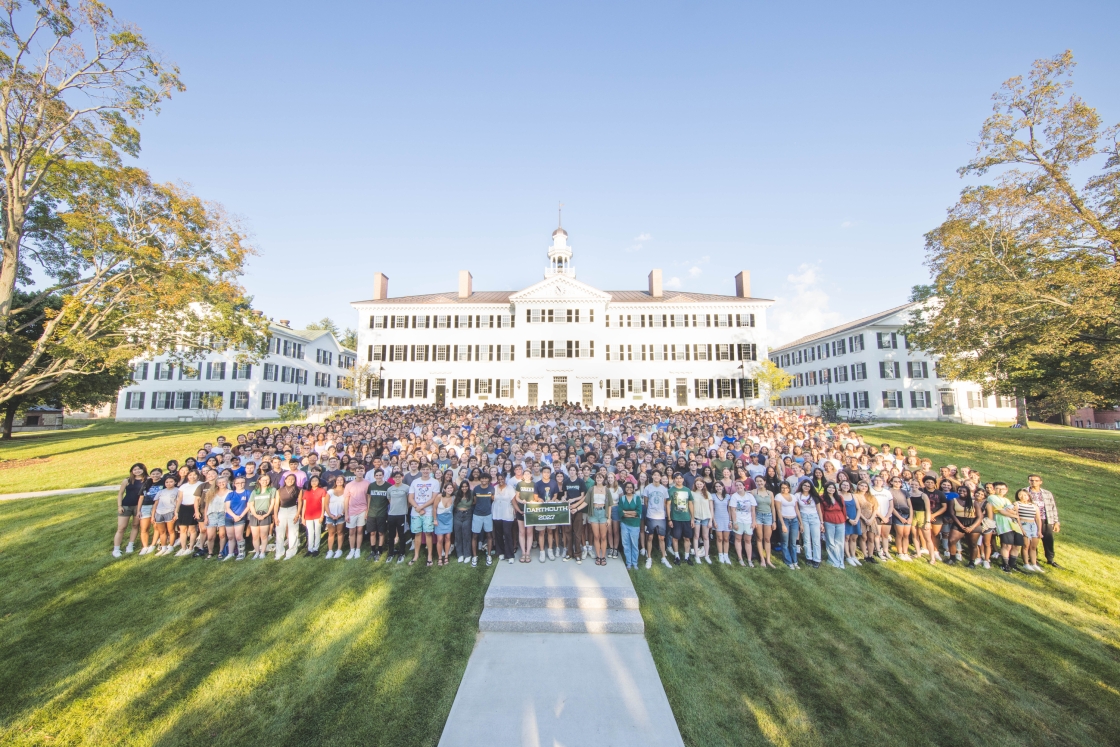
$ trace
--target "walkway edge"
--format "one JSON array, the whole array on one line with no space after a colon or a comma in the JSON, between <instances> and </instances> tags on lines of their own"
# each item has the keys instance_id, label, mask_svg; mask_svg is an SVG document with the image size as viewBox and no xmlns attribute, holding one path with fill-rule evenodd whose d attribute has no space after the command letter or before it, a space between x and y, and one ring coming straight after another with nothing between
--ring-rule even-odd
<instances>
[{"instance_id":1,"label":"walkway edge","mask_svg":"<svg viewBox=\"0 0 1120 747\"><path fill-rule=\"evenodd\" d=\"M119 489L119 485L107 485L105 486L55 490L6 494L0 495L0 501L67 495L81 494L110 491Z\"/></svg>"}]
</instances>

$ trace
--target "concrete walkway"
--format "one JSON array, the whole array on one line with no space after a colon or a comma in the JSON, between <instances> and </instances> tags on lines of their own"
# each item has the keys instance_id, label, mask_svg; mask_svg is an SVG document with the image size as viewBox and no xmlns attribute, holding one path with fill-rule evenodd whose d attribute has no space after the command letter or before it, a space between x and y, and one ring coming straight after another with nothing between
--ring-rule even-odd
<instances>
[{"instance_id":1,"label":"concrete walkway","mask_svg":"<svg viewBox=\"0 0 1120 747\"><path fill-rule=\"evenodd\" d=\"M637 595L620 558L601 568L589 560L578 566L574 561L534 561L530 564L499 564L487 592L478 638L440 740L441 747L465 747L486 744L495 747L571 747L589 745L682 746L682 740L644 636Z\"/></svg>"},{"instance_id":2,"label":"concrete walkway","mask_svg":"<svg viewBox=\"0 0 1120 747\"><path fill-rule=\"evenodd\" d=\"M17 493L0 495L0 501L15 500L20 499L79 494L112 491L119 490L119 484L105 486L81 488Z\"/></svg>"}]
</instances>

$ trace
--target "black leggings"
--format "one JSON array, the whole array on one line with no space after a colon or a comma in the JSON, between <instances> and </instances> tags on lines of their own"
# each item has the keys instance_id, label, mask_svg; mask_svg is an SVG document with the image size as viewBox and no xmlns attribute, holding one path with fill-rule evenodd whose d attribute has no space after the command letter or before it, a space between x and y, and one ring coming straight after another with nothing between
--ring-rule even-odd
<instances>
[{"instance_id":1,"label":"black leggings","mask_svg":"<svg viewBox=\"0 0 1120 747\"><path fill-rule=\"evenodd\" d=\"M494 527L494 535L496 542L498 553L508 558L515 557L514 529L516 526L516 521L504 520L495 520L493 521Z\"/></svg>"}]
</instances>

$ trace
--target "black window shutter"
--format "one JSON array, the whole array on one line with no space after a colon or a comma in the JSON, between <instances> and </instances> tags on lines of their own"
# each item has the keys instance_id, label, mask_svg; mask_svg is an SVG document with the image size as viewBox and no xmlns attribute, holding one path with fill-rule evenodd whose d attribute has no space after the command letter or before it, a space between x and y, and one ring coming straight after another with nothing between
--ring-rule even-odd
<instances>
[{"instance_id":1,"label":"black window shutter","mask_svg":"<svg viewBox=\"0 0 1120 747\"><path fill-rule=\"evenodd\" d=\"M713 396L712 395L712 392L714 388L714 380L710 379L708 381L708 389L709 397Z\"/></svg>"}]
</instances>

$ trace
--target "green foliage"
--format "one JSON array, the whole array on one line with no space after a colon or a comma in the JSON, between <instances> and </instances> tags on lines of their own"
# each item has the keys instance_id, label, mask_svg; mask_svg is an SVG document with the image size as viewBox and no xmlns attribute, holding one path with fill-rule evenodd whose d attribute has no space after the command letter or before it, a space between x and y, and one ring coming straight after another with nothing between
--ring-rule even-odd
<instances>
[{"instance_id":1,"label":"green foliage","mask_svg":"<svg viewBox=\"0 0 1120 747\"><path fill-rule=\"evenodd\" d=\"M789 388L793 380L793 376L787 373L771 360L768 358L760 363L757 375L757 379L761 391L764 392L763 397L771 404L776 404L782 392Z\"/></svg>"},{"instance_id":2,"label":"green foliage","mask_svg":"<svg viewBox=\"0 0 1120 747\"><path fill-rule=\"evenodd\" d=\"M299 403L295 401L290 401L279 406L277 410L279 418L283 421L302 421L306 416L305 410L301 407Z\"/></svg>"},{"instance_id":3,"label":"green foliage","mask_svg":"<svg viewBox=\"0 0 1120 747\"><path fill-rule=\"evenodd\" d=\"M1103 405L1120 400L1120 282L1120 129L1103 127L1099 115L1071 91L1073 60L1069 53L1036 61L1027 80L1010 78L996 95L993 115L984 123L976 157L960 171L964 175L998 174L994 183L966 188L945 222L926 235L927 262L934 277L931 287L915 288L915 299L928 301L914 317L907 332L918 347L942 356L940 366L948 377L982 382L990 391L1044 399L1048 409L1066 411L1085 404ZM1089 174L1079 185L1074 175Z\"/></svg>"}]
</instances>

